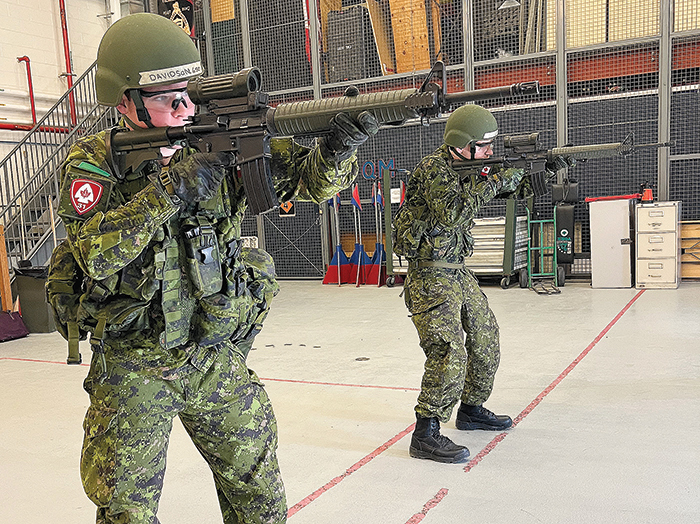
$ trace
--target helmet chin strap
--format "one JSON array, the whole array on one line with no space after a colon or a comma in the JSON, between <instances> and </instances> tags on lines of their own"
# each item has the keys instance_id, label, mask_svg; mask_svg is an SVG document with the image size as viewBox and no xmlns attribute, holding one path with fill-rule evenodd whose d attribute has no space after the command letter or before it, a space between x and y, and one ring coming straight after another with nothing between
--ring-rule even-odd
<instances>
[{"instance_id":1,"label":"helmet chin strap","mask_svg":"<svg viewBox=\"0 0 700 524\"><path fill-rule=\"evenodd\" d=\"M472 142L470 149L470 150L472 158L471 159L467 158L460 153L460 150L452 146L449 146L449 150L456 156L460 159L466 161L468 161L474 158L475 154L475 147Z\"/></svg>"},{"instance_id":2,"label":"helmet chin strap","mask_svg":"<svg viewBox=\"0 0 700 524\"><path fill-rule=\"evenodd\" d=\"M125 115L122 114L121 117L122 118L125 120L132 130L141 129L141 127L136 124L129 118Z\"/></svg>"},{"instance_id":3,"label":"helmet chin strap","mask_svg":"<svg viewBox=\"0 0 700 524\"><path fill-rule=\"evenodd\" d=\"M148 128L153 128L156 127L152 124L150 115L147 109L144 104L143 99L140 93L137 89L131 89L130 92L130 97L134 104L137 114L138 118L141 122L145 123Z\"/></svg>"}]
</instances>

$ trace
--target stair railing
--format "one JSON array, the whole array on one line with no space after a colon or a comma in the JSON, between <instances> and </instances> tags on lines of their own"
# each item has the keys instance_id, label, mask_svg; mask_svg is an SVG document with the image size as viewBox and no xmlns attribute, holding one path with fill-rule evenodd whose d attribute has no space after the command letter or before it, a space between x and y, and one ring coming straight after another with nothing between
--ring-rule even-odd
<instances>
[{"instance_id":1,"label":"stair railing","mask_svg":"<svg viewBox=\"0 0 700 524\"><path fill-rule=\"evenodd\" d=\"M60 167L72 144L80 137L89 135L112 126L118 121L118 114L114 108L108 108L98 105L94 86L96 65L95 62L36 124L32 129L0 163L0 223L5 227L5 238L10 267L18 267L19 260L31 260L34 265L43 265L51 251L45 247L48 240L57 240L56 229L61 223L56 213L56 205L58 201Z\"/></svg>"}]
</instances>

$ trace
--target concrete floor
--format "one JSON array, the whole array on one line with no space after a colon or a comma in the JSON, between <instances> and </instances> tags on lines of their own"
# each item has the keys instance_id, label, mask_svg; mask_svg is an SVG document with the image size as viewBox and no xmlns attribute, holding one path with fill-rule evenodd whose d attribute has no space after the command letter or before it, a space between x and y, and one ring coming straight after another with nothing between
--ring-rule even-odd
<instances>
[{"instance_id":1,"label":"concrete floor","mask_svg":"<svg viewBox=\"0 0 700 524\"><path fill-rule=\"evenodd\" d=\"M517 523L699 523L700 515L700 283L683 283L678 290L595 290L582 283L567 283L560 295L542 296L526 289L483 286L501 326L502 360L488 408L514 417L517 426L505 433L457 431L452 422L442 427L446 435L471 449L471 463L448 465L409 458L407 451L424 358L398 288L322 286L319 282L285 282L248 363L265 380L280 426L279 456L293 524ZM81 386L87 366L65 366L66 344L56 332L0 344L0 524L86 524L94 521L94 508L82 491L78 472L82 419L89 401ZM210 472L177 421L171 440L168 469L158 518L164 523L221 523Z\"/></svg>"}]
</instances>

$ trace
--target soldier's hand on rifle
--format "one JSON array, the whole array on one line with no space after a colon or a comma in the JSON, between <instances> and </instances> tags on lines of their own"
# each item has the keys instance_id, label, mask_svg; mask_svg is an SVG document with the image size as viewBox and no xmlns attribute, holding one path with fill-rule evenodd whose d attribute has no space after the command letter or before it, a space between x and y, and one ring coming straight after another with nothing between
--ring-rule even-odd
<instances>
[{"instance_id":1,"label":"soldier's hand on rifle","mask_svg":"<svg viewBox=\"0 0 700 524\"><path fill-rule=\"evenodd\" d=\"M209 200L215 195L226 173L226 168L235 164L235 158L229 153L223 152L215 153L196 153L173 165L170 169L169 174L173 187L174 193L185 202L196 202Z\"/></svg>"},{"instance_id":2,"label":"soldier's hand on rifle","mask_svg":"<svg viewBox=\"0 0 700 524\"><path fill-rule=\"evenodd\" d=\"M556 155L552 157L552 159L548 160L545 166L546 170L555 173L562 169L569 167L574 167L577 163L575 158L568 156Z\"/></svg>"},{"instance_id":3,"label":"soldier's hand on rifle","mask_svg":"<svg viewBox=\"0 0 700 524\"><path fill-rule=\"evenodd\" d=\"M350 115L344 112L339 113L331 119L330 126L332 130L331 134L320 139L320 146L323 157L328 160L333 160L342 161L351 157L358 147L370 137L375 135L379 128L379 124L376 118L372 113L365 111L358 115L357 119L353 119Z\"/></svg>"}]
</instances>

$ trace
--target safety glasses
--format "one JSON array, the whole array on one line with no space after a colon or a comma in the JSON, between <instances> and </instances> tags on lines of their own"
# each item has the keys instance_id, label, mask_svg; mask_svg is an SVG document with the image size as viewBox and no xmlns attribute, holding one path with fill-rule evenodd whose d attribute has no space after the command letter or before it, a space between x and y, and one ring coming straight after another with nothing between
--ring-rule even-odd
<instances>
[{"instance_id":1,"label":"safety glasses","mask_svg":"<svg viewBox=\"0 0 700 524\"><path fill-rule=\"evenodd\" d=\"M181 103L187 109L190 99L186 88L163 91L150 91L138 90L146 106L149 110L163 112L176 111Z\"/></svg>"}]
</instances>

